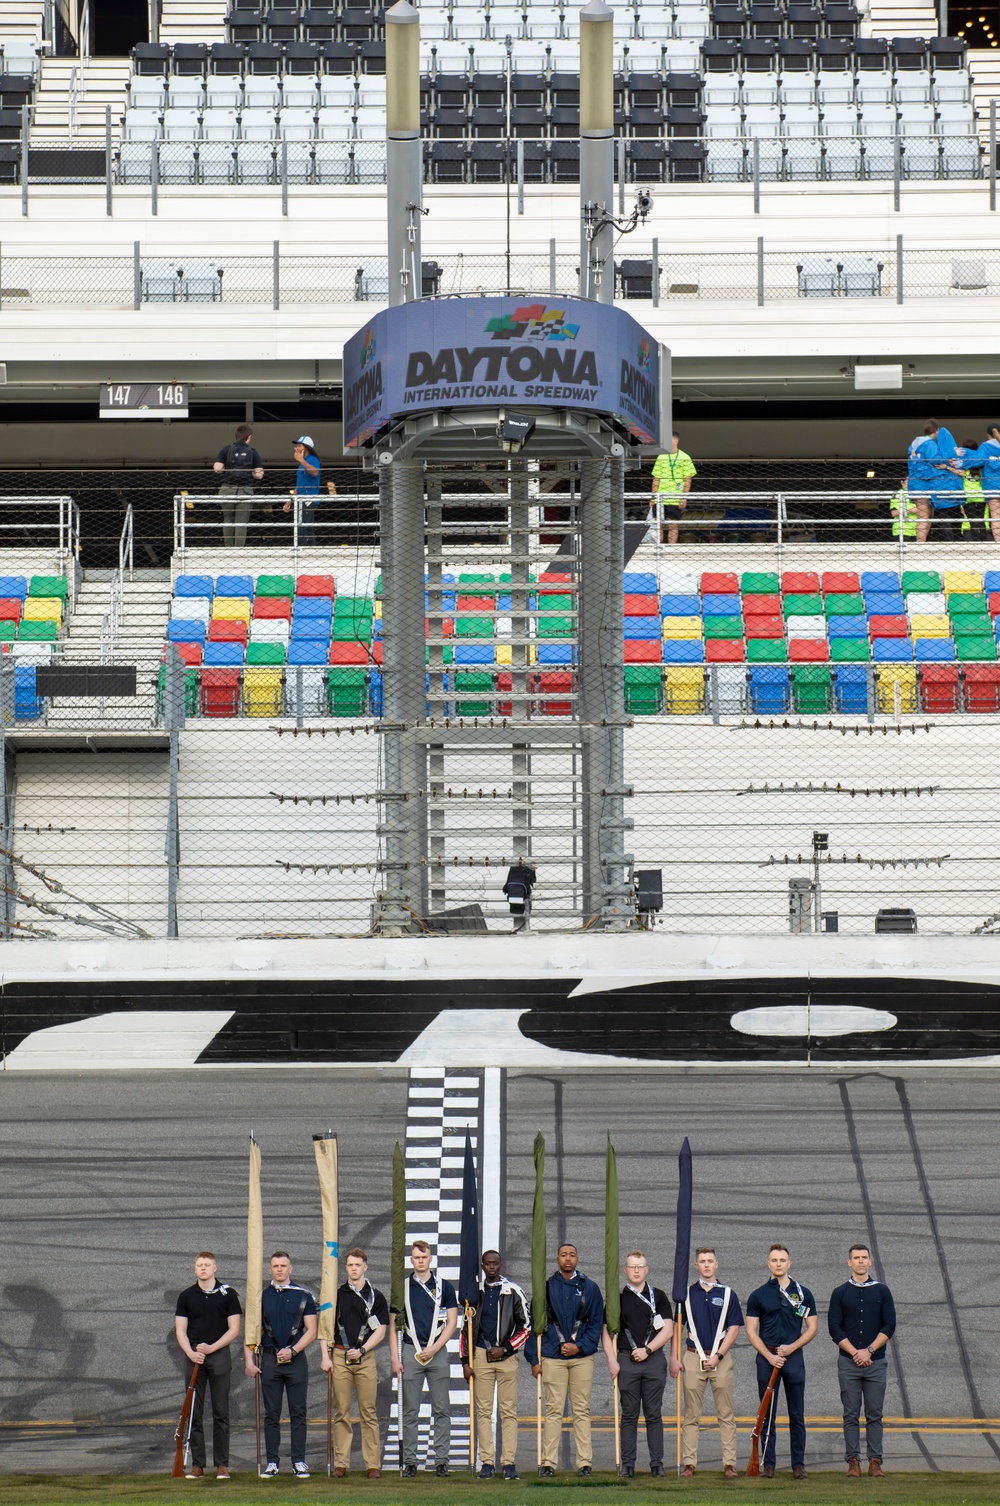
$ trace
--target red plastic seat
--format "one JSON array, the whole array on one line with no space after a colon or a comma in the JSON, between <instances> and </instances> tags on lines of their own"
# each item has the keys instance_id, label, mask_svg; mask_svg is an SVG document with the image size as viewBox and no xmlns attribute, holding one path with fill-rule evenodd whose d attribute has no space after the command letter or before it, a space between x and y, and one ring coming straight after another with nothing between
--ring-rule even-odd
<instances>
[{"instance_id":1,"label":"red plastic seat","mask_svg":"<svg viewBox=\"0 0 1000 1506\"><path fill-rule=\"evenodd\" d=\"M554 594L558 595L567 594L565 588L567 584L572 584L573 576L567 572L558 572L546 571L540 579L537 586L537 592L538 596Z\"/></svg>"},{"instance_id":2,"label":"red plastic seat","mask_svg":"<svg viewBox=\"0 0 1000 1506\"><path fill-rule=\"evenodd\" d=\"M707 663L724 663L745 662L746 654L745 646L742 640L705 640L705 659Z\"/></svg>"},{"instance_id":3,"label":"red plastic seat","mask_svg":"<svg viewBox=\"0 0 1000 1506\"><path fill-rule=\"evenodd\" d=\"M658 640L634 640L626 639L624 643L624 660L625 664L634 663L662 663L662 643Z\"/></svg>"},{"instance_id":4,"label":"red plastic seat","mask_svg":"<svg viewBox=\"0 0 1000 1506\"><path fill-rule=\"evenodd\" d=\"M383 663L383 644L382 640L375 640L370 644L372 660L376 665L381 667Z\"/></svg>"},{"instance_id":5,"label":"red plastic seat","mask_svg":"<svg viewBox=\"0 0 1000 1506\"><path fill-rule=\"evenodd\" d=\"M744 615L744 629L746 638L783 638L785 629L782 615Z\"/></svg>"},{"instance_id":6,"label":"red plastic seat","mask_svg":"<svg viewBox=\"0 0 1000 1506\"><path fill-rule=\"evenodd\" d=\"M497 674L496 679L497 692L505 692L509 694L512 692L513 680L512 672L506 671ZM497 714L502 717L511 717L513 713L512 701L497 701Z\"/></svg>"},{"instance_id":7,"label":"red plastic seat","mask_svg":"<svg viewBox=\"0 0 1000 1506\"><path fill-rule=\"evenodd\" d=\"M172 646L178 650L182 661L186 666L195 667L201 666L203 658L203 649L201 643L177 643ZM166 662L168 644L164 644L162 656L162 661Z\"/></svg>"},{"instance_id":8,"label":"red plastic seat","mask_svg":"<svg viewBox=\"0 0 1000 1506\"><path fill-rule=\"evenodd\" d=\"M200 690L202 714L207 717L224 718L236 716L239 708L241 670L237 668L210 667L202 670Z\"/></svg>"},{"instance_id":9,"label":"red plastic seat","mask_svg":"<svg viewBox=\"0 0 1000 1506\"><path fill-rule=\"evenodd\" d=\"M790 571L782 574L781 581L782 594L819 594L819 577L815 572L801 571Z\"/></svg>"},{"instance_id":10,"label":"red plastic seat","mask_svg":"<svg viewBox=\"0 0 1000 1506\"><path fill-rule=\"evenodd\" d=\"M212 619L209 624L208 635L208 642L233 642L240 643L245 647L248 641L248 625L243 621L220 619Z\"/></svg>"},{"instance_id":11,"label":"red plastic seat","mask_svg":"<svg viewBox=\"0 0 1000 1506\"><path fill-rule=\"evenodd\" d=\"M457 596L455 608L457 613L469 612L473 613L484 612L491 612L496 610L496 596Z\"/></svg>"},{"instance_id":12,"label":"red plastic seat","mask_svg":"<svg viewBox=\"0 0 1000 1506\"><path fill-rule=\"evenodd\" d=\"M1000 592L994 592L989 595L988 600L988 609L992 618L1000 614Z\"/></svg>"},{"instance_id":13,"label":"red plastic seat","mask_svg":"<svg viewBox=\"0 0 1000 1506\"><path fill-rule=\"evenodd\" d=\"M329 575L307 575L299 575L296 582L296 595L301 596L334 598L336 594L336 582L334 577Z\"/></svg>"},{"instance_id":14,"label":"red plastic seat","mask_svg":"<svg viewBox=\"0 0 1000 1506\"><path fill-rule=\"evenodd\" d=\"M290 620L292 607L290 598L267 597L255 596L252 611L253 618L260 620Z\"/></svg>"},{"instance_id":15,"label":"red plastic seat","mask_svg":"<svg viewBox=\"0 0 1000 1506\"><path fill-rule=\"evenodd\" d=\"M22 604L18 598L1 598L0 603L0 620L7 621L19 622L21 617Z\"/></svg>"},{"instance_id":16,"label":"red plastic seat","mask_svg":"<svg viewBox=\"0 0 1000 1506\"><path fill-rule=\"evenodd\" d=\"M624 599L624 616L629 617L643 617L658 616L660 612L660 606L658 596L651 595L625 594Z\"/></svg>"},{"instance_id":17,"label":"red plastic seat","mask_svg":"<svg viewBox=\"0 0 1000 1506\"><path fill-rule=\"evenodd\" d=\"M574 675L570 672L553 671L532 675L532 689L541 692L560 692L564 694L574 689ZM562 716L572 715L574 702L564 700L541 700L538 704L538 709L543 715Z\"/></svg>"},{"instance_id":18,"label":"red plastic seat","mask_svg":"<svg viewBox=\"0 0 1000 1506\"><path fill-rule=\"evenodd\" d=\"M331 665L361 665L367 667L371 661L368 645L358 642L332 642L330 648L329 661ZM381 641L377 646L381 651Z\"/></svg>"},{"instance_id":19,"label":"red plastic seat","mask_svg":"<svg viewBox=\"0 0 1000 1506\"><path fill-rule=\"evenodd\" d=\"M742 608L744 616L763 616L780 615L782 611L781 599L779 595L764 595L751 593L742 597Z\"/></svg>"},{"instance_id":20,"label":"red plastic seat","mask_svg":"<svg viewBox=\"0 0 1000 1506\"><path fill-rule=\"evenodd\" d=\"M860 581L857 573L849 571L830 571L823 574L821 583L823 594L858 594L860 590Z\"/></svg>"},{"instance_id":21,"label":"red plastic seat","mask_svg":"<svg viewBox=\"0 0 1000 1506\"><path fill-rule=\"evenodd\" d=\"M955 664L924 664L919 667L917 677L919 706L921 710L938 714L957 712L960 708L959 666Z\"/></svg>"},{"instance_id":22,"label":"red plastic seat","mask_svg":"<svg viewBox=\"0 0 1000 1506\"><path fill-rule=\"evenodd\" d=\"M968 664L963 667L963 699L964 709L971 713L995 713L1000 711L1000 664Z\"/></svg>"},{"instance_id":23,"label":"red plastic seat","mask_svg":"<svg viewBox=\"0 0 1000 1506\"><path fill-rule=\"evenodd\" d=\"M873 616L868 619L868 628L869 638L909 638L909 624L906 616Z\"/></svg>"},{"instance_id":24,"label":"red plastic seat","mask_svg":"<svg viewBox=\"0 0 1000 1506\"><path fill-rule=\"evenodd\" d=\"M704 572L701 577L700 588L702 594L739 594L739 577L734 573Z\"/></svg>"},{"instance_id":25,"label":"red plastic seat","mask_svg":"<svg viewBox=\"0 0 1000 1506\"><path fill-rule=\"evenodd\" d=\"M812 639L801 639L791 638L788 646L790 662L829 662L829 646L826 640Z\"/></svg>"}]
</instances>

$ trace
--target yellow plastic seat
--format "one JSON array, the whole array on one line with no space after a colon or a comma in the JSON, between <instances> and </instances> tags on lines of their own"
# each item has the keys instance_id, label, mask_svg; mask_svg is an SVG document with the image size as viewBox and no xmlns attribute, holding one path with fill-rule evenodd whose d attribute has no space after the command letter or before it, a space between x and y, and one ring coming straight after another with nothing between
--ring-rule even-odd
<instances>
[{"instance_id":1,"label":"yellow plastic seat","mask_svg":"<svg viewBox=\"0 0 1000 1506\"><path fill-rule=\"evenodd\" d=\"M664 639L699 639L703 637L703 622L700 616L672 616L663 618L663 624L662 635Z\"/></svg>"},{"instance_id":2,"label":"yellow plastic seat","mask_svg":"<svg viewBox=\"0 0 1000 1506\"><path fill-rule=\"evenodd\" d=\"M243 712L248 717L279 717L282 712L282 670L274 668L250 667L244 670L243 683Z\"/></svg>"},{"instance_id":3,"label":"yellow plastic seat","mask_svg":"<svg viewBox=\"0 0 1000 1506\"><path fill-rule=\"evenodd\" d=\"M497 642L495 649L495 661L498 666L510 667L513 663L513 646L509 643ZM534 643L527 646L527 663L533 665L537 663L537 652Z\"/></svg>"},{"instance_id":4,"label":"yellow plastic seat","mask_svg":"<svg viewBox=\"0 0 1000 1506\"><path fill-rule=\"evenodd\" d=\"M980 572L972 570L951 570L943 572L943 588L946 595L953 593L980 593L983 589L982 576Z\"/></svg>"},{"instance_id":5,"label":"yellow plastic seat","mask_svg":"<svg viewBox=\"0 0 1000 1506\"><path fill-rule=\"evenodd\" d=\"M249 624L251 620L251 602L249 598L243 597L215 597L213 602L212 615L213 619L243 621Z\"/></svg>"},{"instance_id":6,"label":"yellow plastic seat","mask_svg":"<svg viewBox=\"0 0 1000 1506\"><path fill-rule=\"evenodd\" d=\"M21 621L34 622L53 621L61 625L63 608L63 601L57 598L38 598L28 597L24 602Z\"/></svg>"},{"instance_id":7,"label":"yellow plastic seat","mask_svg":"<svg viewBox=\"0 0 1000 1506\"><path fill-rule=\"evenodd\" d=\"M665 692L664 709L670 714L699 714L705 711L705 675L703 666L693 665L667 665L664 670Z\"/></svg>"},{"instance_id":8,"label":"yellow plastic seat","mask_svg":"<svg viewBox=\"0 0 1000 1506\"><path fill-rule=\"evenodd\" d=\"M916 669L914 665L899 664L881 664L876 667L876 686L879 712L893 714L895 710L895 684L900 686L900 710L906 714L918 710Z\"/></svg>"},{"instance_id":9,"label":"yellow plastic seat","mask_svg":"<svg viewBox=\"0 0 1000 1506\"><path fill-rule=\"evenodd\" d=\"M909 620L911 638L946 638L951 636L951 625L947 615L939 615L915 614Z\"/></svg>"}]
</instances>

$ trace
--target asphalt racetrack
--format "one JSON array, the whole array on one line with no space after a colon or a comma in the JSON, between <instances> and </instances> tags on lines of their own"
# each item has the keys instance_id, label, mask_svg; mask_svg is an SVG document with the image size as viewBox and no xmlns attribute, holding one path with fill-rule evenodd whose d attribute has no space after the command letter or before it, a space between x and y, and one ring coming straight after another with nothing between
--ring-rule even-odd
<instances>
[{"instance_id":1,"label":"asphalt racetrack","mask_svg":"<svg viewBox=\"0 0 1000 1506\"><path fill-rule=\"evenodd\" d=\"M510 1070L504 1073L499 1120L486 1131L500 1135L502 1239L510 1275L528 1285L534 1132L546 1134L549 1251L565 1236L579 1245L582 1267L603 1285L604 1146L609 1129L619 1156L622 1253L637 1244L648 1253L657 1284L670 1286L678 1146L686 1133L694 1151L694 1245L711 1242L741 1299L764 1279L767 1245L777 1237L791 1247L794 1274L814 1290L821 1310L820 1335L807 1352L810 1469L843 1468L834 1349L824 1326L828 1294L845 1276L848 1244L867 1239L900 1309L887 1402L886 1468L995 1470L1000 1460L1000 1376L996 1367L997 1288L994 1280L1000 1075L993 1069L743 1073L721 1070ZM407 1072L395 1067L376 1070L286 1069L200 1073L11 1073L0 1076L3 1151L0 1208L5 1235L0 1260L0 1439L4 1471L137 1472L167 1469L183 1384L171 1319L177 1291L192 1281L191 1255L206 1245L218 1253L221 1273L244 1289L247 1139L252 1128L262 1147L266 1248L288 1247L301 1280L316 1283L322 1234L311 1134L332 1127L340 1136L340 1243L365 1245L376 1282L388 1286L391 1152L406 1130ZM253 1391L242 1378L233 1386L234 1469L253 1467ZM593 1399L597 1467L612 1467L611 1385L599 1360ZM534 1386L525 1366L520 1397L522 1472L534 1467ZM749 1419L757 1407L750 1348L742 1340L737 1351L737 1413ZM314 1363L312 1459L326 1458L318 1364ZM702 1464L713 1468L720 1457L712 1428L704 1433ZM787 1446L782 1426L777 1463L787 1469ZM741 1430L741 1465L745 1462L750 1421ZM383 1380L379 1412L387 1414L390 1391Z\"/></svg>"}]
</instances>

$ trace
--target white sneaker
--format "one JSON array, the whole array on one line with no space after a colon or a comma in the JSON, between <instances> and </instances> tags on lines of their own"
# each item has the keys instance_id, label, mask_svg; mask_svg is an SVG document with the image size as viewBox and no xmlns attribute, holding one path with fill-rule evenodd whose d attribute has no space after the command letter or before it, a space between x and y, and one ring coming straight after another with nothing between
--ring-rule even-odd
<instances>
[{"instance_id":1,"label":"white sneaker","mask_svg":"<svg viewBox=\"0 0 1000 1506\"><path fill-rule=\"evenodd\" d=\"M260 1478L272 1478L279 1475L279 1465L275 1462L269 1462L261 1472Z\"/></svg>"},{"instance_id":2,"label":"white sneaker","mask_svg":"<svg viewBox=\"0 0 1000 1506\"><path fill-rule=\"evenodd\" d=\"M305 1462L300 1461L292 1463L292 1473L294 1477L302 1479L310 1478L310 1472Z\"/></svg>"}]
</instances>

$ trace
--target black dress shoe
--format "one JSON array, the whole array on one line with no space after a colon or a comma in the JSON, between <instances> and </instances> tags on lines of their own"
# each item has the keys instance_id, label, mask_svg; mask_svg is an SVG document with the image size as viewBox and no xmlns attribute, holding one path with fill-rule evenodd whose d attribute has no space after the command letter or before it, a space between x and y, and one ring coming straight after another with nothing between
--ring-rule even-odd
<instances>
[{"instance_id":1,"label":"black dress shoe","mask_svg":"<svg viewBox=\"0 0 1000 1506\"><path fill-rule=\"evenodd\" d=\"M578 1469L577 1472L578 1477L585 1478L591 1478L593 1472L591 1466L585 1466Z\"/></svg>"},{"instance_id":2,"label":"black dress shoe","mask_svg":"<svg viewBox=\"0 0 1000 1506\"><path fill-rule=\"evenodd\" d=\"M402 1476L405 1479L410 1479L415 1478L417 1473L416 1466L412 1464L408 1464L403 1467Z\"/></svg>"},{"instance_id":3,"label":"black dress shoe","mask_svg":"<svg viewBox=\"0 0 1000 1506\"><path fill-rule=\"evenodd\" d=\"M620 1472L621 1477L630 1479L634 1477L635 1473L634 1467L630 1465L623 1465Z\"/></svg>"},{"instance_id":4,"label":"black dress shoe","mask_svg":"<svg viewBox=\"0 0 1000 1506\"><path fill-rule=\"evenodd\" d=\"M436 1475L443 1478L448 1476L450 1472L448 1464L443 1462L437 1464L435 1470Z\"/></svg>"},{"instance_id":5,"label":"black dress shoe","mask_svg":"<svg viewBox=\"0 0 1000 1506\"><path fill-rule=\"evenodd\" d=\"M654 1477L664 1477L665 1473L664 1466L659 1464L651 1466L650 1474Z\"/></svg>"},{"instance_id":6,"label":"black dress shoe","mask_svg":"<svg viewBox=\"0 0 1000 1506\"><path fill-rule=\"evenodd\" d=\"M555 1474L555 1470L549 1466L541 1466L538 1470L539 1477L546 1478L552 1478Z\"/></svg>"},{"instance_id":7,"label":"black dress shoe","mask_svg":"<svg viewBox=\"0 0 1000 1506\"><path fill-rule=\"evenodd\" d=\"M774 1478L775 1471L774 1466L766 1465L761 1468L761 1475L765 1478L770 1479Z\"/></svg>"}]
</instances>

